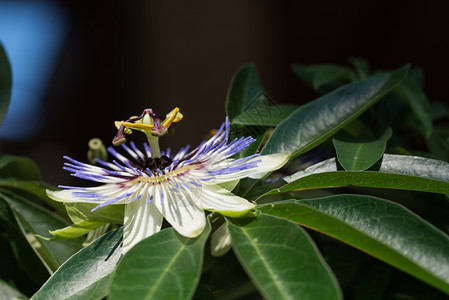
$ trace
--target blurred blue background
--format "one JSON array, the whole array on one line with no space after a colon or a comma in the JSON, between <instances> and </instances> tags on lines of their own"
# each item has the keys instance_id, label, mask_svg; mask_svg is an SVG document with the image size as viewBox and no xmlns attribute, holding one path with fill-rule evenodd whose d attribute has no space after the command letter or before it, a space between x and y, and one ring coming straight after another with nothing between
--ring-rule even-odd
<instances>
[{"instance_id":1,"label":"blurred blue background","mask_svg":"<svg viewBox=\"0 0 449 300\"><path fill-rule=\"evenodd\" d=\"M50 80L68 32L68 16L60 5L53 2L36 0L38 1L0 1L0 41L3 45L9 58L13 74L13 85L11 101L6 117L0 129L0 138L10 140L26 140L39 134L42 129L44 114L43 102L50 84Z\"/></svg>"}]
</instances>

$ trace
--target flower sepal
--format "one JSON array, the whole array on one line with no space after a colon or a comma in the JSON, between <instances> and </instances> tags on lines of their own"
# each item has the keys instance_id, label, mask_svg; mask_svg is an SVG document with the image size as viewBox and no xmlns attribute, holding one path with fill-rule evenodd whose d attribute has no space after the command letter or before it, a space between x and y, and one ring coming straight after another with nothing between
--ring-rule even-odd
<instances>
[{"instance_id":1,"label":"flower sepal","mask_svg":"<svg viewBox=\"0 0 449 300\"><path fill-rule=\"evenodd\" d=\"M48 237L38 236L43 239L54 241L66 239L72 239L80 237L98 228L107 224L113 224L122 225L124 217L124 205L105 206L93 212L91 211L99 204L91 203L75 203L65 202L64 204L67 213L73 224L69 226L49 232L53 237Z\"/></svg>"},{"instance_id":2,"label":"flower sepal","mask_svg":"<svg viewBox=\"0 0 449 300\"><path fill-rule=\"evenodd\" d=\"M54 241L78 238L85 235L99 227L103 226L108 223L98 221L87 221L87 220L56 230L52 230L54 231L49 230L49 232L53 236L48 238L47 237L39 236L41 238L50 241Z\"/></svg>"},{"instance_id":3,"label":"flower sepal","mask_svg":"<svg viewBox=\"0 0 449 300\"><path fill-rule=\"evenodd\" d=\"M64 203L67 213L72 221L76 224L85 221L96 221L106 223L116 224L123 225L124 212L125 206L123 205L115 205L105 206L98 209L92 212L92 210L99 205L95 203Z\"/></svg>"}]
</instances>

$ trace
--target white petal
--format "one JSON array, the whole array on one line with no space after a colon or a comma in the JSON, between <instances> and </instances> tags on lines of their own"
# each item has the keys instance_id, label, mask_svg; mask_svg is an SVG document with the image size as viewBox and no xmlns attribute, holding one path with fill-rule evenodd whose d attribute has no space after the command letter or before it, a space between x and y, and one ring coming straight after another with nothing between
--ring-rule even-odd
<instances>
[{"instance_id":1,"label":"white petal","mask_svg":"<svg viewBox=\"0 0 449 300\"><path fill-rule=\"evenodd\" d=\"M199 189L192 189L192 191L178 189L177 193L170 188L166 182L159 184L155 184L154 200L153 201L159 210L165 218L179 234L191 238L196 237L202 233L206 225L205 214L198 200L199 200L195 193Z\"/></svg>"},{"instance_id":2,"label":"white petal","mask_svg":"<svg viewBox=\"0 0 449 300\"><path fill-rule=\"evenodd\" d=\"M231 238L228 227L226 223L225 223L218 227L217 230L212 234L211 239L211 252L212 256L217 257L223 256L224 255L229 251L232 246Z\"/></svg>"},{"instance_id":3,"label":"white petal","mask_svg":"<svg viewBox=\"0 0 449 300\"><path fill-rule=\"evenodd\" d=\"M212 179L208 181L204 181L203 184L207 185L212 184L219 184L224 182L236 180L241 179L246 177L255 178L260 178L268 172L273 171L282 167L288 160L290 156L290 152L283 152L274 154L257 156L244 162L246 163L257 162L257 167L246 169L228 174L224 174L214 175ZM201 171L192 171L191 173L198 177L201 176L207 176L207 171L199 170ZM214 165L214 170L218 166L225 168L227 164L225 159L223 162Z\"/></svg>"},{"instance_id":4,"label":"white petal","mask_svg":"<svg viewBox=\"0 0 449 300\"><path fill-rule=\"evenodd\" d=\"M251 174L247 177L257 179L262 177L268 172L276 170L280 168L287 163L288 160L290 156L290 152L282 152L284 153L279 153L267 155L262 155L258 157L255 157L254 160L260 159L263 161L259 162L258 161L258 166L254 169L254 173Z\"/></svg>"},{"instance_id":5,"label":"white petal","mask_svg":"<svg viewBox=\"0 0 449 300\"><path fill-rule=\"evenodd\" d=\"M87 192L84 190L68 189L70 190L64 190L56 191L46 190L47 196L53 200L60 202L80 202L93 203L92 199L75 196L73 193L82 192Z\"/></svg>"},{"instance_id":6,"label":"white petal","mask_svg":"<svg viewBox=\"0 0 449 300\"><path fill-rule=\"evenodd\" d=\"M142 240L160 231L163 219L163 217L157 208L155 207L154 202L146 203L149 197L141 197L140 199L126 204L124 216L124 231L123 235L124 237L122 250L124 254L136 244Z\"/></svg>"},{"instance_id":7,"label":"white petal","mask_svg":"<svg viewBox=\"0 0 449 300\"><path fill-rule=\"evenodd\" d=\"M255 207L255 205L245 199L240 197L233 194L227 190L217 185L213 185L209 186L204 186L202 189L201 198L201 202L204 209L212 211L217 211L226 216L235 217L242 216Z\"/></svg>"},{"instance_id":8,"label":"white petal","mask_svg":"<svg viewBox=\"0 0 449 300\"><path fill-rule=\"evenodd\" d=\"M237 180L229 181L218 184L220 186L224 188L229 191L231 191L236 187L240 180L238 178Z\"/></svg>"},{"instance_id":9,"label":"white petal","mask_svg":"<svg viewBox=\"0 0 449 300\"><path fill-rule=\"evenodd\" d=\"M59 202L67 202L72 203L76 202L101 204L117 198L120 199L110 204L123 204L140 194L140 190L142 189L143 183L138 183L123 187L115 184L107 184L96 187L85 188L81 189L68 189L57 191L46 190L48 196L52 199ZM92 193L92 197L88 195Z\"/></svg>"}]
</instances>

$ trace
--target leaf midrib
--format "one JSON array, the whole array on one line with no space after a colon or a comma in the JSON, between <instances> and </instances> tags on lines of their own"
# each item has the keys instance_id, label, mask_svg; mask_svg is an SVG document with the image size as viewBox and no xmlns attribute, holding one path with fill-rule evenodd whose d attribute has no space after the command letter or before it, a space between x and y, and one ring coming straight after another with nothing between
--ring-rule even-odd
<instances>
[{"instance_id":1,"label":"leaf midrib","mask_svg":"<svg viewBox=\"0 0 449 300\"><path fill-rule=\"evenodd\" d=\"M250 236L244 228L241 228L243 233L247 238L250 243L254 248L257 254L265 267L269 274L272 279L273 284L274 283L280 294L282 294L284 299L289 299L276 279L269 265L266 260L265 260L256 243L254 243Z\"/></svg>"},{"instance_id":2,"label":"leaf midrib","mask_svg":"<svg viewBox=\"0 0 449 300\"><path fill-rule=\"evenodd\" d=\"M181 253L186 247L186 246L184 243L173 257L169 264L165 267L161 275L156 282L152 287L145 299L148 300L152 299L153 295L156 291L156 290L169 271L170 268L174 263L177 259Z\"/></svg>"}]
</instances>

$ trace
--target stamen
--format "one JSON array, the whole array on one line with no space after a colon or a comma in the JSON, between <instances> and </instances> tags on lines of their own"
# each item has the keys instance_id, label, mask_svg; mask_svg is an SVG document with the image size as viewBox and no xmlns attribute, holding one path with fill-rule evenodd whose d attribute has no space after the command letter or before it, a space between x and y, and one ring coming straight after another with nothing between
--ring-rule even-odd
<instances>
[{"instance_id":1,"label":"stamen","mask_svg":"<svg viewBox=\"0 0 449 300\"><path fill-rule=\"evenodd\" d=\"M124 122L123 125L127 128L136 129L149 130L153 129L154 125L143 124L141 123L136 123Z\"/></svg>"},{"instance_id":2,"label":"stamen","mask_svg":"<svg viewBox=\"0 0 449 300\"><path fill-rule=\"evenodd\" d=\"M165 120L162 124L164 127L169 128L170 126L178 116L179 110L179 108L177 107L171 112L170 113L171 115L168 120Z\"/></svg>"}]
</instances>

